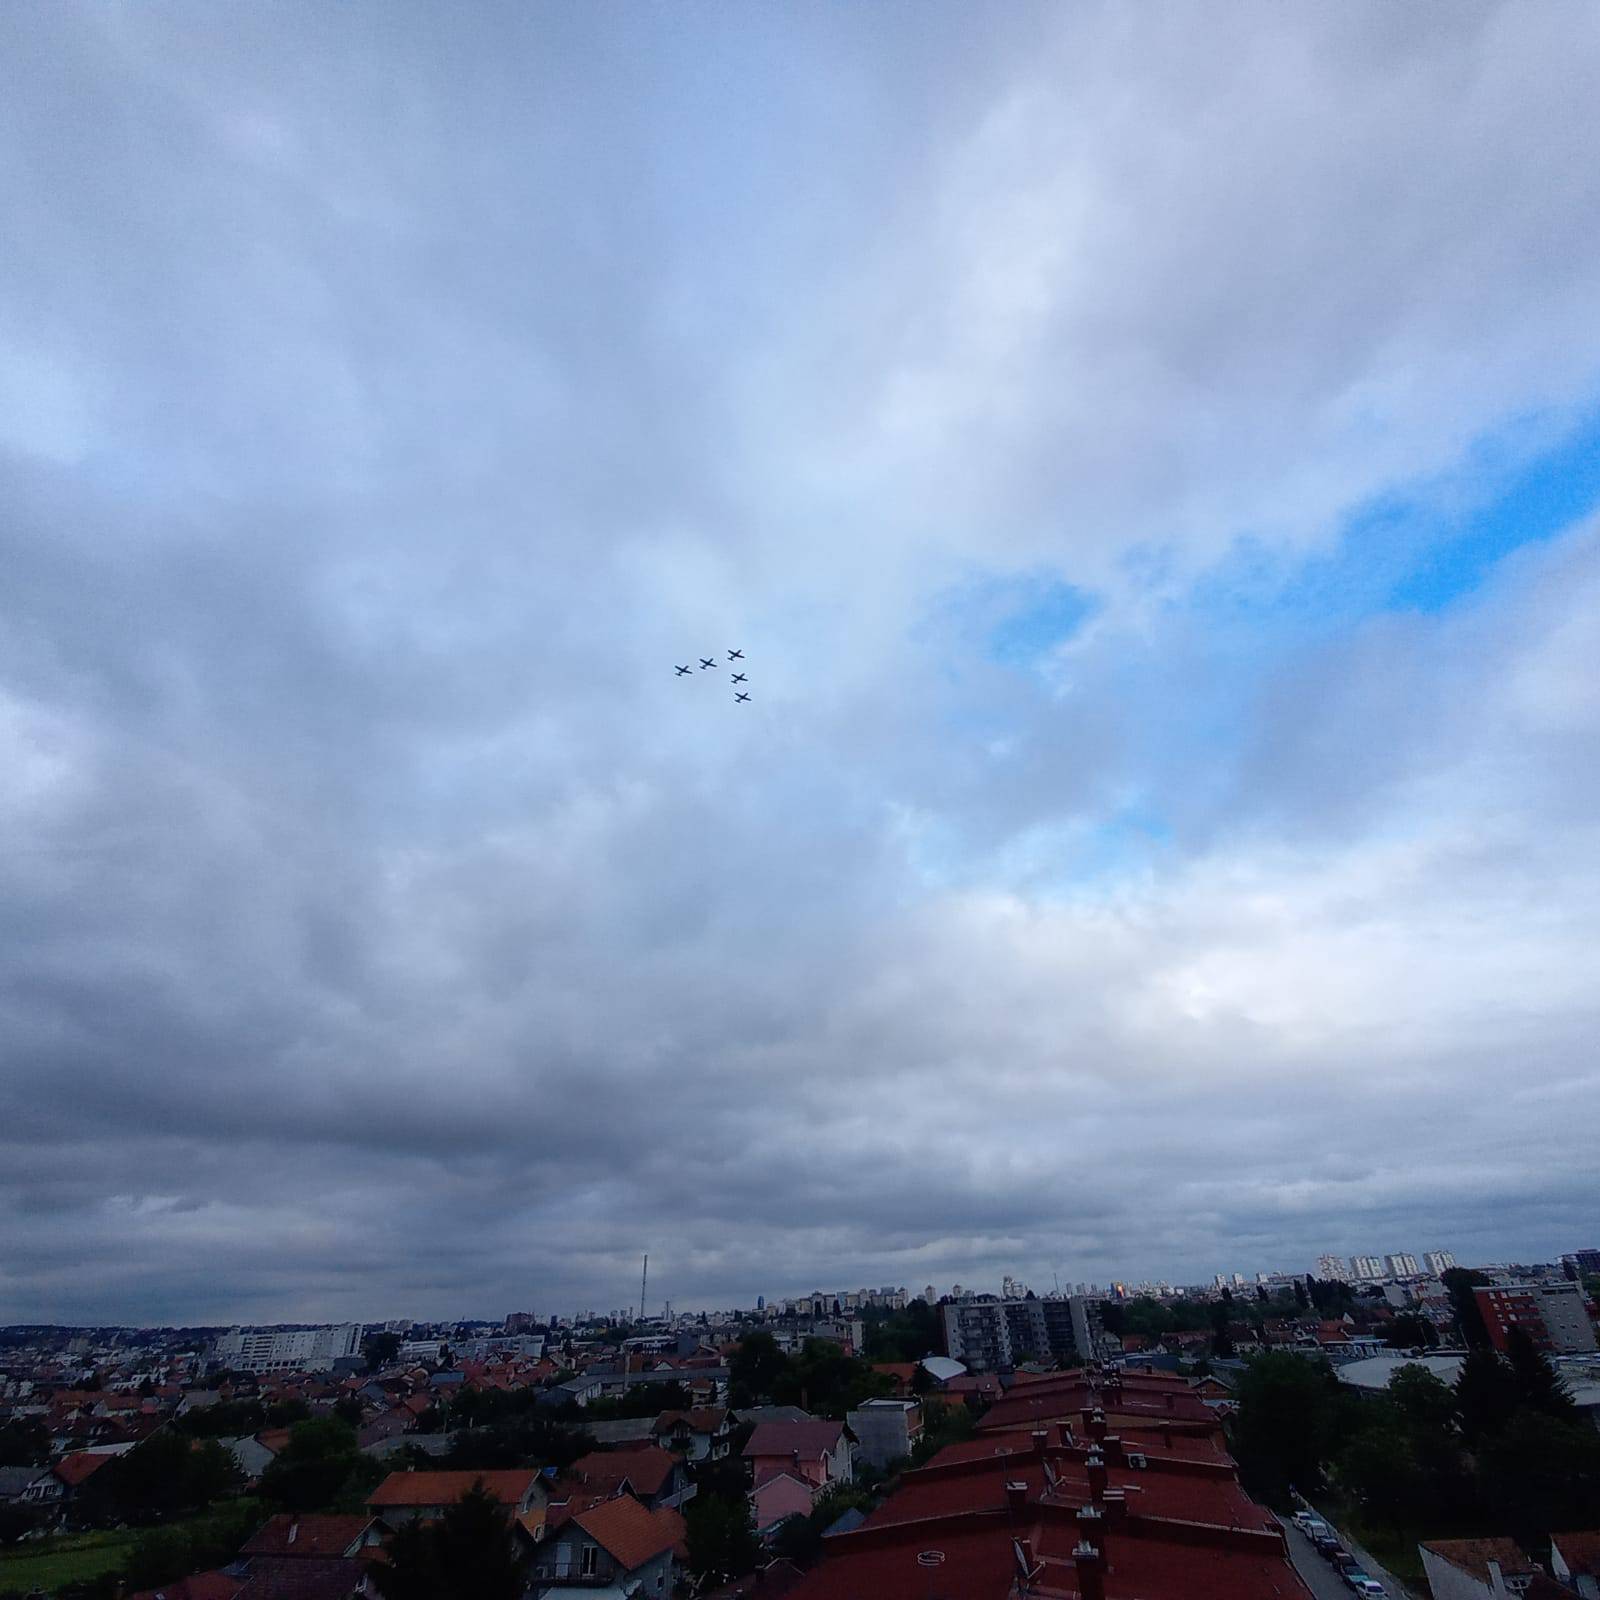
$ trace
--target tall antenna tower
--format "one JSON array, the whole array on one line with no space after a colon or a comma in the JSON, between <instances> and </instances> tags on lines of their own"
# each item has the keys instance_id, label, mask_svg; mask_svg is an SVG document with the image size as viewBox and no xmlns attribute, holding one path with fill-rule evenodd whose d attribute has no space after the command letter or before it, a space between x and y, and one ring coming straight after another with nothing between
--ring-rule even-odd
<instances>
[{"instance_id":1,"label":"tall antenna tower","mask_svg":"<svg viewBox=\"0 0 1600 1600\"><path fill-rule=\"evenodd\" d=\"M643 1262L643 1268L642 1272L639 1317L640 1322L643 1323L645 1316L646 1292L648 1277L648 1253L644 1253Z\"/></svg>"}]
</instances>

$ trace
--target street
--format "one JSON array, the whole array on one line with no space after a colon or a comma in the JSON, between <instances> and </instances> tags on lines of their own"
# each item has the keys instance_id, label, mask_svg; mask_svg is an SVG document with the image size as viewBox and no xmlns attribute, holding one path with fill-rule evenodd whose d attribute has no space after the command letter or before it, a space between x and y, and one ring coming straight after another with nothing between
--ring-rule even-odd
<instances>
[{"instance_id":1,"label":"street","mask_svg":"<svg viewBox=\"0 0 1600 1600\"><path fill-rule=\"evenodd\" d=\"M1284 1529L1292 1564L1318 1600L1351 1600L1351 1593L1331 1566L1324 1560L1297 1526L1287 1517L1279 1517Z\"/></svg>"}]
</instances>

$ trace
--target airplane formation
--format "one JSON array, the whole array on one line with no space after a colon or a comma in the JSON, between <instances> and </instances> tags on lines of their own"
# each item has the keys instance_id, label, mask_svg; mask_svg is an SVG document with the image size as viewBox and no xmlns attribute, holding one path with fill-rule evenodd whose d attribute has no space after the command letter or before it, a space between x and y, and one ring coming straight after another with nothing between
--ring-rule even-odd
<instances>
[{"instance_id":1,"label":"airplane formation","mask_svg":"<svg viewBox=\"0 0 1600 1600\"><path fill-rule=\"evenodd\" d=\"M699 657L699 666L701 671L716 669L719 664L715 658ZM728 664L745 660L743 650L731 649L726 652ZM675 675L679 677L693 675L694 671L692 665L674 665ZM740 670L731 674L733 684L738 685L747 682L747 675ZM735 689L735 703L749 702L751 698L750 693Z\"/></svg>"}]
</instances>

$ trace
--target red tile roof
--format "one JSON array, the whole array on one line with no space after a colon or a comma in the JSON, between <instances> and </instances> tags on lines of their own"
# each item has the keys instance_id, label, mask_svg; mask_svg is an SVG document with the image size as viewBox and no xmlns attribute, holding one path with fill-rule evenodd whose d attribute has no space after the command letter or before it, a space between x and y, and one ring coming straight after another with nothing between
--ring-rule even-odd
<instances>
[{"instance_id":1,"label":"red tile roof","mask_svg":"<svg viewBox=\"0 0 1600 1600\"><path fill-rule=\"evenodd\" d=\"M820 1421L760 1423L755 1429L743 1452L745 1458L772 1457L798 1457L804 1460L814 1460L837 1449L843 1426L840 1422Z\"/></svg>"},{"instance_id":2,"label":"red tile roof","mask_svg":"<svg viewBox=\"0 0 1600 1600\"><path fill-rule=\"evenodd\" d=\"M576 1514L573 1521L606 1550L629 1573L655 1557L675 1547L684 1537L683 1519L670 1510L651 1511L630 1496L622 1495Z\"/></svg>"},{"instance_id":3,"label":"red tile roof","mask_svg":"<svg viewBox=\"0 0 1600 1600\"><path fill-rule=\"evenodd\" d=\"M270 1518L242 1548L240 1554L246 1557L342 1558L356 1548L374 1519L365 1515L283 1514Z\"/></svg>"},{"instance_id":4,"label":"red tile roof","mask_svg":"<svg viewBox=\"0 0 1600 1600\"><path fill-rule=\"evenodd\" d=\"M648 1497L658 1494L667 1483L679 1459L658 1446L651 1445L631 1450L592 1452L578 1459L569 1470L572 1477L590 1487L606 1487L614 1491L626 1481L639 1496Z\"/></svg>"},{"instance_id":5,"label":"red tile roof","mask_svg":"<svg viewBox=\"0 0 1600 1600\"><path fill-rule=\"evenodd\" d=\"M357 1560L262 1560L251 1569L236 1600L346 1600L360 1592L367 1570L365 1564Z\"/></svg>"},{"instance_id":6,"label":"red tile roof","mask_svg":"<svg viewBox=\"0 0 1600 1600\"><path fill-rule=\"evenodd\" d=\"M82 1451L67 1454L54 1464L53 1473L67 1487L75 1489L114 1458L110 1454Z\"/></svg>"},{"instance_id":7,"label":"red tile roof","mask_svg":"<svg viewBox=\"0 0 1600 1600\"><path fill-rule=\"evenodd\" d=\"M137 1592L127 1596L125 1600L235 1600L244 1584L245 1579L217 1570L192 1575L154 1589Z\"/></svg>"},{"instance_id":8,"label":"red tile roof","mask_svg":"<svg viewBox=\"0 0 1600 1600\"><path fill-rule=\"evenodd\" d=\"M1495 1561L1504 1574L1532 1574L1535 1569L1530 1559L1513 1540L1507 1537L1425 1541L1422 1547L1487 1584L1490 1579L1487 1563Z\"/></svg>"},{"instance_id":9,"label":"red tile roof","mask_svg":"<svg viewBox=\"0 0 1600 1600\"><path fill-rule=\"evenodd\" d=\"M368 1499L368 1505L374 1508L410 1508L454 1504L481 1482L484 1488L508 1506L516 1507L539 1475L531 1469L483 1471L452 1471L448 1470L395 1472L382 1482Z\"/></svg>"},{"instance_id":10,"label":"red tile roof","mask_svg":"<svg viewBox=\"0 0 1600 1600\"><path fill-rule=\"evenodd\" d=\"M1552 1539L1573 1575L1600 1576L1600 1531L1591 1530L1552 1534Z\"/></svg>"}]
</instances>

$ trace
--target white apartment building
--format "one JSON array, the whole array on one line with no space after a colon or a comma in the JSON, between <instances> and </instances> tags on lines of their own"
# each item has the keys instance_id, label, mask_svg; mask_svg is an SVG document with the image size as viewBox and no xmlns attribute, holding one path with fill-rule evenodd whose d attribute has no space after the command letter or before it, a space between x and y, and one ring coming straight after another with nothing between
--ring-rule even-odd
<instances>
[{"instance_id":1,"label":"white apartment building","mask_svg":"<svg viewBox=\"0 0 1600 1600\"><path fill-rule=\"evenodd\" d=\"M212 1352L218 1362L232 1370L258 1372L283 1371L330 1371L336 1359L359 1355L363 1328L358 1323L334 1326L292 1330L236 1328L217 1339Z\"/></svg>"},{"instance_id":2,"label":"white apartment building","mask_svg":"<svg viewBox=\"0 0 1600 1600\"><path fill-rule=\"evenodd\" d=\"M1339 1256L1324 1253L1317 1258L1316 1275L1319 1280L1328 1281L1341 1281L1345 1278L1347 1269L1345 1259Z\"/></svg>"},{"instance_id":3,"label":"white apartment building","mask_svg":"<svg viewBox=\"0 0 1600 1600\"><path fill-rule=\"evenodd\" d=\"M1385 1258L1389 1276L1399 1277L1418 1276L1420 1271L1416 1257L1409 1253L1403 1252L1389 1255Z\"/></svg>"},{"instance_id":4,"label":"white apartment building","mask_svg":"<svg viewBox=\"0 0 1600 1600\"><path fill-rule=\"evenodd\" d=\"M1351 1256L1350 1267L1355 1279L1361 1281L1373 1281L1384 1277L1384 1262L1381 1256Z\"/></svg>"},{"instance_id":5,"label":"white apartment building","mask_svg":"<svg viewBox=\"0 0 1600 1600\"><path fill-rule=\"evenodd\" d=\"M1425 1252L1423 1259L1425 1270L1437 1278L1456 1265L1453 1253L1443 1250Z\"/></svg>"}]
</instances>

